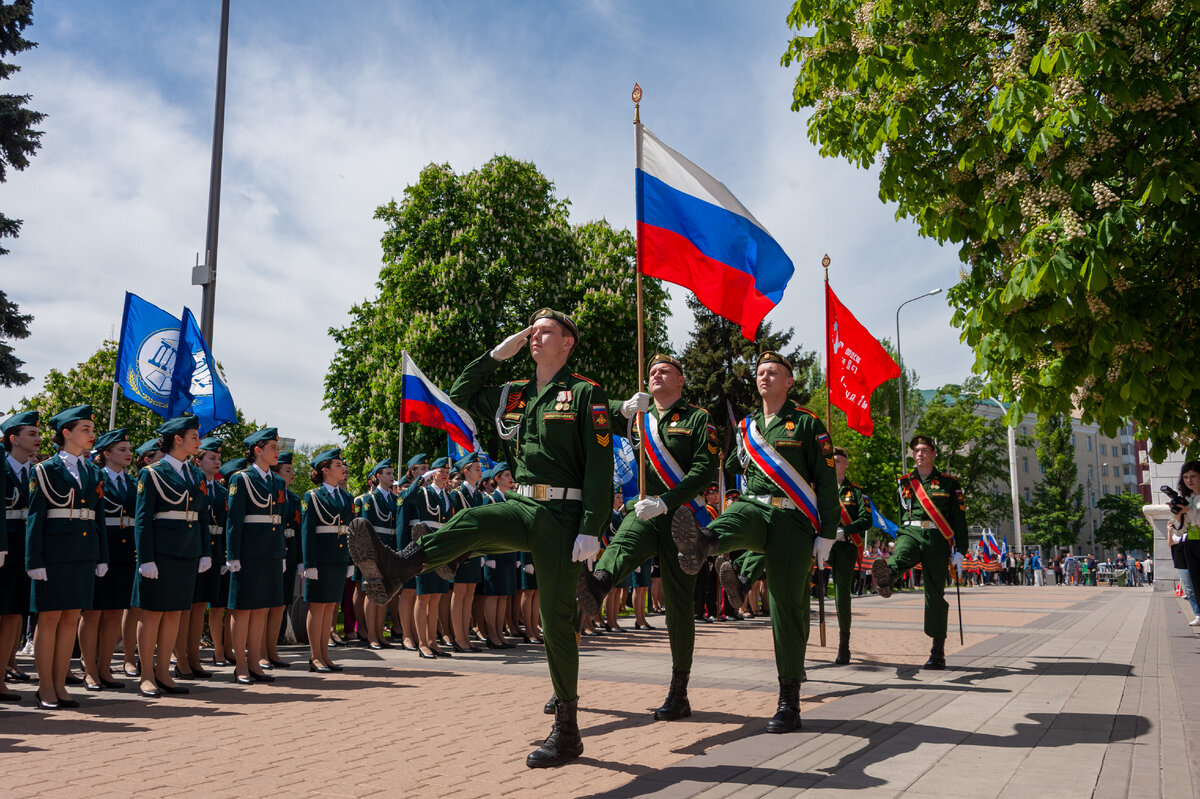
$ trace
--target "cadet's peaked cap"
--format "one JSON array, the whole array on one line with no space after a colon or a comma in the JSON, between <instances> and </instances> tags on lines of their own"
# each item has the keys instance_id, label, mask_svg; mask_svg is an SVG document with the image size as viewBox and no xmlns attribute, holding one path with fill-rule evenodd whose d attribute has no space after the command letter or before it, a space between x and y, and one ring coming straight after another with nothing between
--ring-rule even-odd
<instances>
[{"instance_id":1,"label":"cadet's peaked cap","mask_svg":"<svg viewBox=\"0 0 1200 799\"><path fill-rule=\"evenodd\" d=\"M0 432L6 433L18 427L25 426L40 426L40 419L38 411L32 410L18 413L11 416L2 423L0 423Z\"/></svg>"},{"instance_id":2,"label":"cadet's peaked cap","mask_svg":"<svg viewBox=\"0 0 1200 799\"><path fill-rule=\"evenodd\" d=\"M79 421L94 421L94 415L92 406L86 404L69 408L50 418L48 422L55 431L60 431L66 425L72 422Z\"/></svg>"},{"instance_id":3,"label":"cadet's peaked cap","mask_svg":"<svg viewBox=\"0 0 1200 799\"><path fill-rule=\"evenodd\" d=\"M492 477L496 477L505 471L509 471L511 466L506 462L498 462L491 468Z\"/></svg>"},{"instance_id":4,"label":"cadet's peaked cap","mask_svg":"<svg viewBox=\"0 0 1200 799\"><path fill-rule=\"evenodd\" d=\"M433 461L431 465L431 469L437 469L444 468L449 466L449 459L446 457L439 457Z\"/></svg>"},{"instance_id":5,"label":"cadet's peaked cap","mask_svg":"<svg viewBox=\"0 0 1200 799\"><path fill-rule=\"evenodd\" d=\"M116 444L129 441L127 430L124 428L117 428L107 432L98 437L94 445L95 451L102 451Z\"/></svg>"},{"instance_id":6,"label":"cadet's peaked cap","mask_svg":"<svg viewBox=\"0 0 1200 799\"><path fill-rule=\"evenodd\" d=\"M775 351L768 350L759 355L756 365L756 369L764 363L778 363L786 367L789 372L794 372L794 366L788 359L781 354Z\"/></svg>"},{"instance_id":7,"label":"cadet's peaked cap","mask_svg":"<svg viewBox=\"0 0 1200 799\"><path fill-rule=\"evenodd\" d=\"M562 312L547 308L542 308L537 311L530 317L529 324L532 325L537 321L544 318L552 319L558 322L567 328L570 334L578 341L580 337L578 328L572 319Z\"/></svg>"},{"instance_id":8,"label":"cadet's peaked cap","mask_svg":"<svg viewBox=\"0 0 1200 799\"><path fill-rule=\"evenodd\" d=\"M668 354L662 353L658 353L651 358L648 368L653 368L653 366L659 363L667 363L677 368L681 375L685 372L682 363L674 357Z\"/></svg>"},{"instance_id":9,"label":"cadet's peaked cap","mask_svg":"<svg viewBox=\"0 0 1200 799\"><path fill-rule=\"evenodd\" d=\"M335 448L315 454L311 462L311 466L315 468L329 461L336 459L340 459L341 455L341 448Z\"/></svg>"},{"instance_id":10,"label":"cadet's peaked cap","mask_svg":"<svg viewBox=\"0 0 1200 799\"><path fill-rule=\"evenodd\" d=\"M422 464L429 465L428 455L425 453L419 453L408 461L406 465L406 468L410 469Z\"/></svg>"},{"instance_id":11,"label":"cadet's peaked cap","mask_svg":"<svg viewBox=\"0 0 1200 799\"><path fill-rule=\"evenodd\" d=\"M161 436L176 435L182 434L189 429L199 429L200 422L197 416L189 413L174 417L167 420L157 428L155 432Z\"/></svg>"},{"instance_id":12,"label":"cadet's peaked cap","mask_svg":"<svg viewBox=\"0 0 1200 799\"><path fill-rule=\"evenodd\" d=\"M936 452L937 448L933 440L929 435L919 434L912 438L909 445L911 449L915 449L920 444L925 444L927 445Z\"/></svg>"},{"instance_id":13,"label":"cadet's peaked cap","mask_svg":"<svg viewBox=\"0 0 1200 799\"><path fill-rule=\"evenodd\" d=\"M496 473L495 470L495 465L482 470L481 475L482 479L488 480L489 479L493 479Z\"/></svg>"},{"instance_id":14,"label":"cadet's peaked cap","mask_svg":"<svg viewBox=\"0 0 1200 799\"><path fill-rule=\"evenodd\" d=\"M390 458L379 461L370 471L368 476L373 476L383 469L388 469L393 468Z\"/></svg>"},{"instance_id":15,"label":"cadet's peaked cap","mask_svg":"<svg viewBox=\"0 0 1200 799\"><path fill-rule=\"evenodd\" d=\"M279 453L277 465L293 464L294 454L291 450Z\"/></svg>"},{"instance_id":16,"label":"cadet's peaked cap","mask_svg":"<svg viewBox=\"0 0 1200 799\"><path fill-rule=\"evenodd\" d=\"M248 447L266 444L269 441L278 440L278 432L276 427L268 427L255 431L243 439L243 443Z\"/></svg>"},{"instance_id":17,"label":"cadet's peaked cap","mask_svg":"<svg viewBox=\"0 0 1200 799\"><path fill-rule=\"evenodd\" d=\"M244 457L240 457L223 463L220 468L220 473L228 480L233 474L246 468L248 464L248 460Z\"/></svg>"},{"instance_id":18,"label":"cadet's peaked cap","mask_svg":"<svg viewBox=\"0 0 1200 799\"><path fill-rule=\"evenodd\" d=\"M461 471L471 464L479 462L479 457L477 453L472 452L455 461L453 468L454 471Z\"/></svg>"},{"instance_id":19,"label":"cadet's peaked cap","mask_svg":"<svg viewBox=\"0 0 1200 799\"><path fill-rule=\"evenodd\" d=\"M218 437L214 436L203 438L200 443L200 451L207 451L216 453L220 456L222 445L222 440Z\"/></svg>"},{"instance_id":20,"label":"cadet's peaked cap","mask_svg":"<svg viewBox=\"0 0 1200 799\"><path fill-rule=\"evenodd\" d=\"M158 450L159 439L152 439L140 445L135 451L137 456L142 457Z\"/></svg>"}]
</instances>

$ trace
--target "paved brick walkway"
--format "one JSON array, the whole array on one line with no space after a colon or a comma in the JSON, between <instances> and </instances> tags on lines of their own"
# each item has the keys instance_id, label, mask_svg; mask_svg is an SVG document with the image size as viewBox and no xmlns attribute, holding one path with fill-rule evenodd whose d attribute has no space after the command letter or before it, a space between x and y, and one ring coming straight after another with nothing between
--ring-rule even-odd
<instances>
[{"instance_id":1,"label":"paved brick walkway","mask_svg":"<svg viewBox=\"0 0 1200 799\"><path fill-rule=\"evenodd\" d=\"M965 647L953 635L947 646L951 669L937 674L916 668L927 657L919 593L856 601L852 665L833 666L834 648L810 647L802 731L780 737L762 732L777 693L768 621L700 625L691 689L694 716L683 723L654 723L648 712L662 701L670 669L665 631L626 632L583 640L580 719L586 746L584 758L560 770L530 771L523 757L550 729L541 707L551 690L538 647L428 661L402 651L334 650L347 668L341 675L309 674L300 649L288 654L297 663L272 686L235 687L227 668L180 699L146 700L126 691L78 695L79 711L39 712L30 700L0 708L0 796L74 797L446 796L782 796L852 792L854 796L1190 796L1199 777L1200 701L1180 688L1196 676L1197 638L1180 611L1182 601L1145 590L1047 587L964 590ZM836 643L836 623L830 614L829 639Z\"/></svg>"}]
</instances>

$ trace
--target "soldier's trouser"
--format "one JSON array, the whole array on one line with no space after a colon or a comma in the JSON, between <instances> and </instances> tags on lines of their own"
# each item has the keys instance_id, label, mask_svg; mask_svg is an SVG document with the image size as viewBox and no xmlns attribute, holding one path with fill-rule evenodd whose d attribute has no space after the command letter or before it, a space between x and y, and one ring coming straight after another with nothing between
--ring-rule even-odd
<instances>
[{"instance_id":1,"label":"soldier's trouser","mask_svg":"<svg viewBox=\"0 0 1200 799\"><path fill-rule=\"evenodd\" d=\"M859 557L859 551L852 542L834 542L828 562L832 570L832 579L836 590L835 603L839 627L840 631L849 632L851 625L851 585ZM766 569L766 556L760 553L748 551L736 562L738 573L745 576L752 582L761 579Z\"/></svg>"},{"instance_id":2,"label":"soldier's trouser","mask_svg":"<svg viewBox=\"0 0 1200 799\"><path fill-rule=\"evenodd\" d=\"M427 571L467 554L477 552L531 552L539 587L539 604L548 665L555 695L561 700L570 701L577 698L578 667L577 608L575 593L581 564L570 560L582 513L582 503L571 501L538 502L510 492L506 495L507 501L458 511L445 525L421 539L427 561Z\"/></svg>"},{"instance_id":3,"label":"soldier's trouser","mask_svg":"<svg viewBox=\"0 0 1200 799\"><path fill-rule=\"evenodd\" d=\"M634 514L626 515L595 568L609 572L612 576L613 585L618 585L650 557L658 555L662 580L673 671L691 672L695 637L695 621L692 611L692 603L696 580L695 576L686 575L679 567L677 550L672 539L670 527L672 514L668 513L647 521L638 520Z\"/></svg>"},{"instance_id":4,"label":"soldier's trouser","mask_svg":"<svg viewBox=\"0 0 1200 799\"><path fill-rule=\"evenodd\" d=\"M753 500L742 499L730 506L707 528L718 535L718 552L746 549L765 554L765 566L771 571L768 584L777 671L779 676L788 679L805 679L804 663L808 634L810 591L809 571L811 567L814 534L810 523L801 511L778 509Z\"/></svg>"},{"instance_id":5,"label":"soldier's trouser","mask_svg":"<svg viewBox=\"0 0 1200 799\"><path fill-rule=\"evenodd\" d=\"M899 576L921 563L925 602L924 619L924 631L930 638L946 638L949 606L943 595L949 571L950 546L938 529L925 529L902 525L896 541L894 554L888 559L888 566Z\"/></svg>"}]
</instances>

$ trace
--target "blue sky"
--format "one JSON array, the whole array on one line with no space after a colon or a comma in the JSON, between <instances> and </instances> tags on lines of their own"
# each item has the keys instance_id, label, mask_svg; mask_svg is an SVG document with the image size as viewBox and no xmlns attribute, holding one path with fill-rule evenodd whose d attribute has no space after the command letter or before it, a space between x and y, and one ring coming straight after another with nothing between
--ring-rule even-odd
<instances>
[{"instance_id":1,"label":"blue sky","mask_svg":"<svg viewBox=\"0 0 1200 799\"><path fill-rule=\"evenodd\" d=\"M306 443L335 439L322 407L323 375L335 349L325 330L344 323L349 306L374 293L383 226L372 218L375 207L399 195L426 163L444 161L462 173L500 152L534 162L570 201L574 222L604 217L622 228L634 225L632 85L644 87L642 119L660 138L721 179L775 236L796 263L797 273L769 322L795 328L801 345L821 351L823 330L820 258L830 253L833 288L875 336L895 338L895 307L905 299L958 281L956 253L923 240L878 199L875 174L820 156L806 136L805 115L789 111L794 72L778 62L789 37L786 2L581 2L577 3L255 2L233 0L214 350L238 403L248 415ZM18 59L23 69L3 90L33 95L32 108L48 113L42 149L25 172L13 174L2 192L4 213L24 219L24 230L0 263L7 294L36 316L31 338L16 345L36 383L21 389L0 389L0 408L38 389L45 372L84 360L119 325L124 290L131 290L177 314L185 304L200 313L200 289L190 286L190 268L204 244L220 2L40 2L27 34L40 46ZM968 375L973 355L960 343L942 296L907 306L902 322L903 355L928 388ZM676 289L668 328L676 348L684 345L693 321Z\"/></svg>"}]
</instances>

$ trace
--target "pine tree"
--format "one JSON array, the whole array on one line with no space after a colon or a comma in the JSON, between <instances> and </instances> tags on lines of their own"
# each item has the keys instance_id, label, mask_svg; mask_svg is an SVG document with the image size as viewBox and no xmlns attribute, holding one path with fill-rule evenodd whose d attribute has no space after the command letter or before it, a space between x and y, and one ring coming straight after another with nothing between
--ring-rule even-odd
<instances>
[{"instance_id":1,"label":"pine tree","mask_svg":"<svg viewBox=\"0 0 1200 799\"><path fill-rule=\"evenodd\" d=\"M1071 440L1072 425L1069 417L1062 415L1039 416L1035 424L1036 452L1039 462L1045 468L1045 477L1034 487L1032 503L1022 510L1022 518L1030 531L1025 537L1025 542L1053 547L1068 547L1076 545L1084 521L1083 488L1078 479L1078 471L1075 461L1075 448Z\"/></svg>"}]
</instances>

